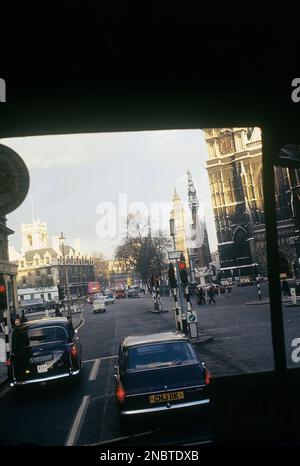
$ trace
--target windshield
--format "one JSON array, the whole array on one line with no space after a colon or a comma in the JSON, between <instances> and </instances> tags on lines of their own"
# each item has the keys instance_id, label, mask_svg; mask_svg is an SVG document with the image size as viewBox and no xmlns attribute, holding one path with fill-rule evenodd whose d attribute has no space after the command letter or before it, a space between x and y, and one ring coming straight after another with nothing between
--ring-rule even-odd
<instances>
[{"instance_id":1,"label":"windshield","mask_svg":"<svg viewBox=\"0 0 300 466\"><path fill-rule=\"evenodd\" d=\"M15 351L26 347L30 347L41 344L55 342L65 342L67 339L67 334L64 328L60 326L52 326L50 327L46 327L30 329L25 329L19 330L13 334L13 347Z\"/></svg>"},{"instance_id":2,"label":"windshield","mask_svg":"<svg viewBox=\"0 0 300 466\"><path fill-rule=\"evenodd\" d=\"M169 342L165 343L159 343L130 348L125 356L125 364L127 371L133 371L146 370L158 368L180 366L194 364L198 364L199 361L195 352L191 345L187 342Z\"/></svg>"}]
</instances>

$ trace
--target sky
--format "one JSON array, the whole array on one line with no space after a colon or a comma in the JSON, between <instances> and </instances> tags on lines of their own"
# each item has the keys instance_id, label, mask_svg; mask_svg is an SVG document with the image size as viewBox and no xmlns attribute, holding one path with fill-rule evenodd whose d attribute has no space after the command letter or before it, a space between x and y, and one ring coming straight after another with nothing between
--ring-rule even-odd
<instances>
[{"instance_id":1,"label":"sky","mask_svg":"<svg viewBox=\"0 0 300 466\"><path fill-rule=\"evenodd\" d=\"M32 223L33 217L47 223L49 239L54 235L64 233L66 244L74 245L74 240L80 237L83 252L90 253L102 252L107 259L114 257L114 250L121 240L118 236L126 211L140 210L149 214L155 207L155 203L171 203L174 187L183 201L187 203L187 169L190 169L201 206L204 211L211 251L216 251L217 245L207 173L205 167L208 156L203 130L178 130L108 133L98 133L67 135L56 135L1 139L0 143L8 146L19 154L27 165L30 176L30 187L27 197L15 211L7 215L7 225L16 232L10 239L10 245L21 251L21 223ZM165 215L159 226L168 234L168 215ZM134 209L133 203L139 203Z\"/></svg>"}]
</instances>

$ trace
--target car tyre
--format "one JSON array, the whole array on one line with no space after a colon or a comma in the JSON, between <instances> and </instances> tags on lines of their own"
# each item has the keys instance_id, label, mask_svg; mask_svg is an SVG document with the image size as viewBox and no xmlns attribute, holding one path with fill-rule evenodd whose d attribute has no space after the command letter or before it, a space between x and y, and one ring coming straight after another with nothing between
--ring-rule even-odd
<instances>
[{"instance_id":1,"label":"car tyre","mask_svg":"<svg viewBox=\"0 0 300 466\"><path fill-rule=\"evenodd\" d=\"M82 369L80 369L79 374L78 374L74 376L72 376L72 384L76 386L81 384L83 378L82 373Z\"/></svg>"}]
</instances>

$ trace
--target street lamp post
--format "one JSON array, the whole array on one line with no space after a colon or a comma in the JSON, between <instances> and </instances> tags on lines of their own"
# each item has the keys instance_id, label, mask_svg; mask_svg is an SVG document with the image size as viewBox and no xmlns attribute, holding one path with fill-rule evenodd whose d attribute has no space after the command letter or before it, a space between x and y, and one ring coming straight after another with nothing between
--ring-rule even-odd
<instances>
[{"instance_id":1,"label":"street lamp post","mask_svg":"<svg viewBox=\"0 0 300 466\"><path fill-rule=\"evenodd\" d=\"M182 328L183 307L183 299L182 292L181 283L178 265L177 259L175 260L176 268L176 277L178 286L180 302L179 317L180 315L180 324ZM173 240L173 246L175 252L176 250L175 231L175 221L174 219L170 219L170 235L172 236ZM183 328L180 329L183 330Z\"/></svg>"},{"instance_id":2,"label":"street lamp post","mask_svg":"<svg viewBox=\"0 0 300 466\"><path fill-rule=\"evenodd\" d=\"M71 320L71 309L70 304L69 287L68 274L66 265L65 256L64 242L65 236L64 238L63 233L61 233L61 235L59 239L61 240L62 250L63 257L64 271L66 287L67 298L68 310L68 319Z\"/></svg>"}]
</instances>

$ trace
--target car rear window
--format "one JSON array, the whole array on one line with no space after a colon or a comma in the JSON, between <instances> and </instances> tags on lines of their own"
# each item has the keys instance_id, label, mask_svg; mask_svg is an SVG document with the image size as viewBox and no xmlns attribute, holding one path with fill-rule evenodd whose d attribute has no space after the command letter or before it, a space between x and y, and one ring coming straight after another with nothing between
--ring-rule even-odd
<instances>
[{"instance_id":1,"label":"car rear window","mask_svg":"<svg viewBox=\"0 0 300 466\"><path fill-rule=\"evenodd\" d=\"M57 342L65 342L67 339L67 335L66 331L64 327L58 326L45 327L29 329L23 329L13 333L13 347L15 351L21 349L25 347L38 345L46 343Z\"/></svg>"},{"instance_id":2,"label":"car rear window","mask_svg":"<svg viewBox=\"0 0 300 466\"><path fill-rule=\"evenodd\" d=\"M158 368L173 367L200 363L199 362L198 358L192 346L187 342L168 342L162 343L151 344L130 348L125 356L125 366L127 371L133 371L148 370Z\"/></svg>"}]
</instances>

